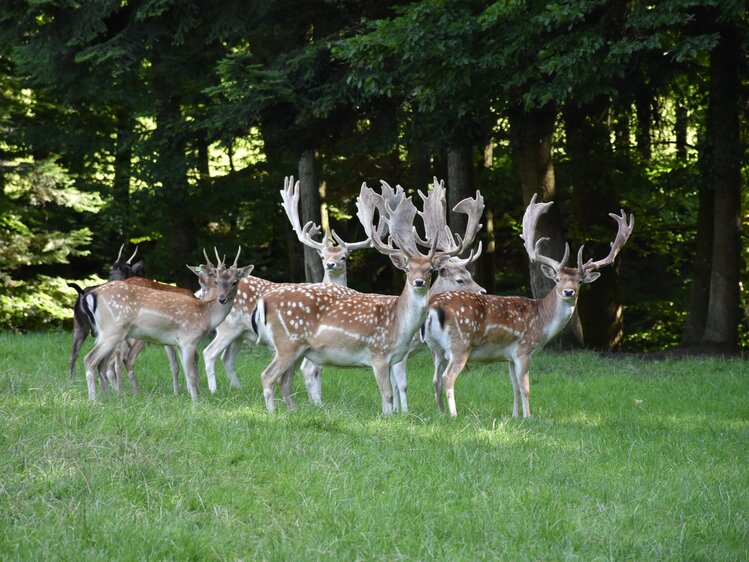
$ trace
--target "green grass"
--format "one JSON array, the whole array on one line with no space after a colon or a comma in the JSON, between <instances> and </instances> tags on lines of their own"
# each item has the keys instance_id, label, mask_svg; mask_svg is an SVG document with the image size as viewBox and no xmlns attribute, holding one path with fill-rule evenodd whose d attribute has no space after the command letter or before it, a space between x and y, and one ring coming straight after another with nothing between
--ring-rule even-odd
<instances>
[{"instance_id":1,"label":"green grass","mask_svg":"<svg viewBox=\"0 0 749 562\"><path fill-rule=\"evenodd\" d=\"M64 380L71 337L65 333L18 335L0 335L0 558L31 560L238 560L749 560L749 363L742 360L696 359L656 361L603 358L591 353L539 354L532 363L531 404L535 417L524 421L511 419L512 394L505 364L469 368L455 385L459 416L455 421L438 416L432 395L430 360L423 352L411 360L409 374L410 414L381 418L380 399L370 370L327 370L323 377L324 407L308 406L300 375L295 382L298 410L266 414L258 375L269 359L268 353L243 353L238 363L243 390L233 392L220 368L218 393L210 397L203 377L199 402L172 395L165 353L151 346L137 364L142 394L106 394L98 404L89 403L80 361L74 382Z\"/></svg>"}]
</instances>

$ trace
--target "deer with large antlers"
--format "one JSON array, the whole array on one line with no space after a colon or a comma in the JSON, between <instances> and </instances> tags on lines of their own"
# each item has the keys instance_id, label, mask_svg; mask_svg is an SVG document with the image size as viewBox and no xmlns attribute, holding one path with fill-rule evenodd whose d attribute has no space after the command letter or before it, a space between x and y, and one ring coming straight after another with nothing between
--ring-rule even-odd
<instances>
[{"instance_id":1,"label":"deer with large antlers","mask_svg":"<svg viewBox=\"0 0 749 562\"><path fill-rule=\"evenodd\" d=\"M84 297L84 307L97 333L96 343L85 359L87 383L90 399L96 400L95 372L100 372L119 343L127 338L143 339L164 345L176 346L179 350L188 389L192 398L196 399L198 395L197 364L196 348L201 338L221 323L229 313L235 300L239 280L249 274L253 266L237 267L241 247L231 267L227 267L222 259L216 270L216 294L207 300L200 300L190 296L136 286L120 281L113 281L95 289Z\"/></svg>"},{"instance_id":2,"label":"deer with large antlers","mask_svg":"<svg viewBox=\"0 0 749 562\"><path fill-rule=\"evenodd\" d=\"M358 217L377 250L389 256L395 266L406 272L406 284L400 296L364 294L333 285L317 284L282 287L266 294L259 300L254 316L261 339L275 348L275 357L261 375L266 406L269 411L275 411L274 385L280 381L283 398L289 408L295 407L290 388L296 363L304 356L317 364L348 367L371 366L381 395L383 415L391 415L393 406L389 369L405 356L413 336L426 317L432 273L444 266L450 257L457 255L470 246L479 227L475 207L479 198L462 200L454 209L469 214L468 226L460 247L450 252L437 251L437 236L422 242L415 233L414 222L417 211L410 197L401 197L394 203L384 190L381 196L363 184L357 201ZM379 227L375 227L375 212L379 212L379 220L387 225L390 236L387 244L381 239ZM431 249L423 255L417 248L417 240Z\"/></svg>"},{"instance_id":3,"label":"deer with large antlers","mask_svg":"<svg viewBox=\"0 0 749 562\"><path fill-rule=\"evenodd\" d=\"M436 176L433 180L433 188L426 196L419 192L423 200L424 211L419 213L422 217L427 238L437 238L437 250L447 252L455 250L459 245L446 223L446 202L444 181L438 181ZM429 291L429 298L450 291L466 291L472 293L486 294L486 290L474 280L467 267L480 257L482 249L480 240L477 249L464 259L452 256L445 265L437 271L437 276ZM418 331L413 337L408 351L402 361L392 366L390 375L393 394L393 405L394 411L408 412L407 395L407 375L406 368L408 356L424 344ZM483 210L483 199L474 210L473 217L480 217Z\"/></svg>"},{"instance_id":4,"label":"deer with large antlers","mask_svg":"<svg viewBox=\"0 0 749 562\"><path fill-rule=\"evenodd\" d=\"M435 397L439 410L443 413L442 390L444 384L450 416L457 416L454 392L455 381L469 360L484 362L507 361L514 395L513 416L519 416L519 403L522 402L523 418L531 415L529 400L529 366L532 354L562 330L574 312L580 287L583 283L592 283L600 276L599 269L612 264L634 228L634 217L630 215L629 222L623 210L620 215L609 214L617 222L618 231L607 256L600 260L583 262L583 246L578 250L576 267L566 267L570 245L566 245L564 256L560 262L542 254L539 248L547 238L542 238L534 242L536 226L539 218L552 203L537 203L535 194L524 214L522 239L530 260L539 264L543 273L556 284L544 299L469 294L465 292L445 293L432 299L424 329L424 338L432 353L435 367L434 380Z\"/></svg>"},{"instance_id":5,"label":"deer with large antlers","mask_svg":"<svg viewBox=\"0 0 749 562\"><path fill-rule=\"evenodd\" d=\"M231 384L235 388L240 388L240 383L236 374L235 361L244 340L251 349L258 338L251 321L252 313L259 297L263 294L287 284L273 282L257 277L249 276L240 281L238 297L232 310L225 320L217 327L215 337L203 352L208 381L209 390L214 393L216 389L215 370L215 360L220 356ZM332 242L330 233L326 232L321 243L315 240L321 231L320 227L311 221L302 227L299 214L299 181L295 182L293 176L285 177L284 188L281 192L284 210L299 241L318 252L322 261L324 272L323 282L343 286L347 285L347 258L353 251L370 247L369 237L361 241L348 243L343 240L332 230L332 237L337 243ZM302 370L310 399L317 404L321 402L321 368L310 362L303 362Z\"/></svg>"}]
</instances>

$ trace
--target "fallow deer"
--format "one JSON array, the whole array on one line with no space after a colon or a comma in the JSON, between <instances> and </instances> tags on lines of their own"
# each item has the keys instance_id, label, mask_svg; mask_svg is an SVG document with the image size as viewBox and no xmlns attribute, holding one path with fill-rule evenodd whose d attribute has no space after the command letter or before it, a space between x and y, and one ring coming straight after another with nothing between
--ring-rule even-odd
<instances>
[{"instance_id":1,"label":"fallow deer","mask_svg":"<svg viewBox=\"0 0 749 562\"><path fill-rule=\"evenodd\" d=\"M436 176L433 180L433 188L426 197L420 192L424 209L420 214L423 220L427 237L438 237L437 249L441 251L450 251L456 248L457 244L446 222L446 202L444 181L438 181ZM481 256L482 245L479 240L478 248L465 259L453 257L437 272L437 276L429 291L430 299L439 294L450 291L464 291L485 294L486 290L475 281L466 267ZM407 395L407 379L406 366L409 355L424 345L418 331L414 336L404 359L392 366L390 374L393 394L393 410L408 412ZM483 210L483 204L475 211L480 215Z\"/></svg>"},{"instance_id":2,"label":"fallow deer","mask_svg":"<svg viewBox=\"0 0 749 562\"><path fill-rule=\"evenodd\" d=\"M540 245L548 238L542 238L534 242L536 226L539 218L552 203L537 203L535 194L524 214L522 239L530 260L539 264L543 273L556 284L544 299L471 294L464 292L445 293L432 299L424 329L424 338L432 353L434 361L434 392L439 411L443 413L442 390L444 383L450 416L457 416L454 392L455 381L469 360L484 362L507 361L514 394L513 416L518 417L520 400L524 418L531 415L529 400L529 366L532 354L562 330L574 312L581 284L594 282L600 275L597 270L612 263L632 232L635 218L630 214L629 223L623 209L621 215L609 214L617 222L618 232L607 256L600 260L583 262L583 246L578 249L576 268L566 266L570 245L566 245L564 256L560 263L540 253Z\"/></svg>"},{"instance_id":3,"label":"fallow deer","mask_svg":"<svg viewBox=\"0 0 749 562\"><path fill-rule=\"evenodd\" d=\"M258 338L251 324L251 316L259 297L267 291L286 285L282 283L276 283L256 277L249 276L240 281L237 298L232 310L225 320L217 327L215 337L203 352L210 392L216 392L215 361L219 354L231 384L235 389L241 386L236 374L235 361L244 340L251 349ZM369 238L358 242L346 243L333 230L332 235L336 241L335 245L331 240L330 234L326 232L322 242L314 240L321 232L320 227L311 221L302 228L299 213L299 181L295 182L293 176L285 177L284 188L281 193L285 212L299 241L317 251L321 258L324 271L323 283L328 283L345 286L347 281L347 268L346 261L351 252L371 246ZM317 404L321 401L320 367L308 362L301 366L310 399Z\"/></svg>"},{"instance_id":4,"label":"fallow deer","mask_svg":"<svg viewBox=\"0 0 749 562\"><path fill-rule=\"evenodd\" d=\"M205 300L210 299L215 289L215 280L216 270L204 251L206 264L195 266L187 265L188 269L197 275L200 289L194 293L188 289L163 283L139 276L129 278L123 281L129 284L156 290L171 292ZM128 339L119 344L111 361L107 368L107 373L113 373L114 385L117 391L121 389L122 371L124 366L133 393L139 393L139 387L134 371L134 366L137 358L149 342L142 340ZM172 374L173 390L175 395L179 395L179 364L174 347L170 346L164 346ZM221 261L217 254L217 264Z\"/></svg>"},{"instance_id":5,"label":"fallow deer","mask_svg":"<svg viewBox=\"0 0 749 562\"><path fill-rule=\"evenodd\" d=\"M82 299L88 291L93 290L96 286L83 289L75 283L68 283L68 285L76 290L78 294L73 309L73 342L69 362L68 381L72 380L75 364L82 345L89 334L94 332L82 305ZM128 260L123 260L122 253L125 245L122 244L117 257L110 270L109 281L122 280L139 275L143 268L143 260L131 263L137 253L138 246ZM102 384L107 384L105 380Z\"/></svg>"},{"instance_id":6,"label":"fallow deer","mask_svg":"<svg viewBox=\"0 0 749 562\"><path fill-rule=\"evenodd\" d=\"M389 372L391 367L405 356L413 336L426 318L432 272L442 268L450 257L457 255L471 245L479 225L476 210L481 195L460 202L454 210L469 214L468 226L461 245L452 252L437 252L437 237L427 240L431 248L425 256L417 248L414 221L417 211L410 198L402 197L394 208L386 197L363 185L357 201L358 217L377 250L389 256L395 266L406 272L406 284L400 296L390 296L360 293L334 285L316 284L283 287L265 294L260 299L254 315L261 338L275 349L275 357L261 375L267 410L275 411L274 385L280 381L284 400L289 408L295 407L290 391L296 363L304 356L319 365L354 366L372 366L381 395L383 415L391 415L393 406ZM384 244L374 223L375 210L390 230L390 243Z\"/></svg>"},{"instance_id":7,"label":"fallow deer","mask_svg":"<svg viewBox=\"0 0 749 562\"><path fill-rule=\"evenodd\" d=\"M194 400L198 398L197 360L196 349L200 339L222 322L231 310L237 291L239 280L249 274L253 266L238 267L239 250L232 266L226 267L223 259L216 270L216 292L214 297L207 300L200 300L190 296L130 285L121 281L113 281L91 291L84 299L84 308L97 332L97 342L85 359L89 398L96 400L95 371L100 371L119 343L127 338L142 339L156 343L178 347L189 393Z\"/></svg>"}]
</instances>

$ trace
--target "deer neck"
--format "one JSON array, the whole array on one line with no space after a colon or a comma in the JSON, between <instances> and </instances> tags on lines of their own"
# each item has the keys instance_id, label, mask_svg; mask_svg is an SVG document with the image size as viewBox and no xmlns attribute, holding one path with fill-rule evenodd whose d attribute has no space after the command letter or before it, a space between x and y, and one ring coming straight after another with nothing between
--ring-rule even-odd
<instances>
[{"instance_id":1,"label":"deer neck","mask_svg":"<svg viewBox=\"0 0 749 562\"><path fill-rule=\"evenodd\" d=\"M407 283L402 292L396 299L393 322L393 332L399 342L402 340L408 344L416 331L421 327L425 320L427 314L430 295L429 291L425 290L421 292L416 291L411 285Z\"/></svg>"},{"instance_id":2,"label":"deer neck","mask_svg":"<svg viewBox=\"0 0 749 562\"><path fill-rule=\"evenodd\" d=\"M224 304L221 304L216 295L215 292L212 299L204 301L199 301L204 305L206 313L204 318L207 318L208 330L212 330L222 323L231 311L234 305L235 295L230 296Z\"/></svg>"},{"instance_id":3,"label":"deer neck","mask_svg":"<svg viewBox=\"0 0 749 562\"><path fill-rule=\"evenodd\" d=\"M563 299L559 296L555 286L548 295L539 301L539 313L543 319L544 327L544 333L542 338L544 343L548 341L560 332L566 325L574 313L576 304L576 299L571 301Z\"/></svg>"}]
</instances>

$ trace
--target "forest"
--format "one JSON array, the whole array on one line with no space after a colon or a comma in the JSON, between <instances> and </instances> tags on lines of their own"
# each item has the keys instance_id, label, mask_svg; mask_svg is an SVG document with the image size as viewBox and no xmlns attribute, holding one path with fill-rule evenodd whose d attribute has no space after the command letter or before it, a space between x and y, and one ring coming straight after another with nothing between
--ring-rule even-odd
<instances>
[{"instance_id":1,"label":"forest","mask_svg":"<svg viewBox=\"0 0 749 562\"><path fill-rule=\"evenodd\" d=\"M120 250L144 260L146 276L192 288L197 279L184 265L201 262L204 248L233 256L241 244L242 262L255 264L254 274L275 281L319 281L323 274L319 258L299 243L282 211L280 193L287 175L301 180L302 218L333 228L347 242L365 236L356 218L355 200L361 185L400 184L412 195L444 178L449 207L480 190L486 202L474 278L492 294L543 296L551 285L529 261L519 236L523 211L533 195L555 203L539 228L556 260L569 242L573 258L584 243L585 259L606 254L617 227L608 214L623 209L637 218L634 233L614 264L580 294L577 319L558 344L602 350L654 351L672 348L736 353L749 346L748 252L749 30L746 3L733 0L563 0L551 1L223 0L6 0L0 13L0 329L22 332L70 326L75 292L65 282L102 283ZM348 285L361 291L398 294L404 281L385 256L371 250L351 254Z\"/></svg>"}]
</instances>

